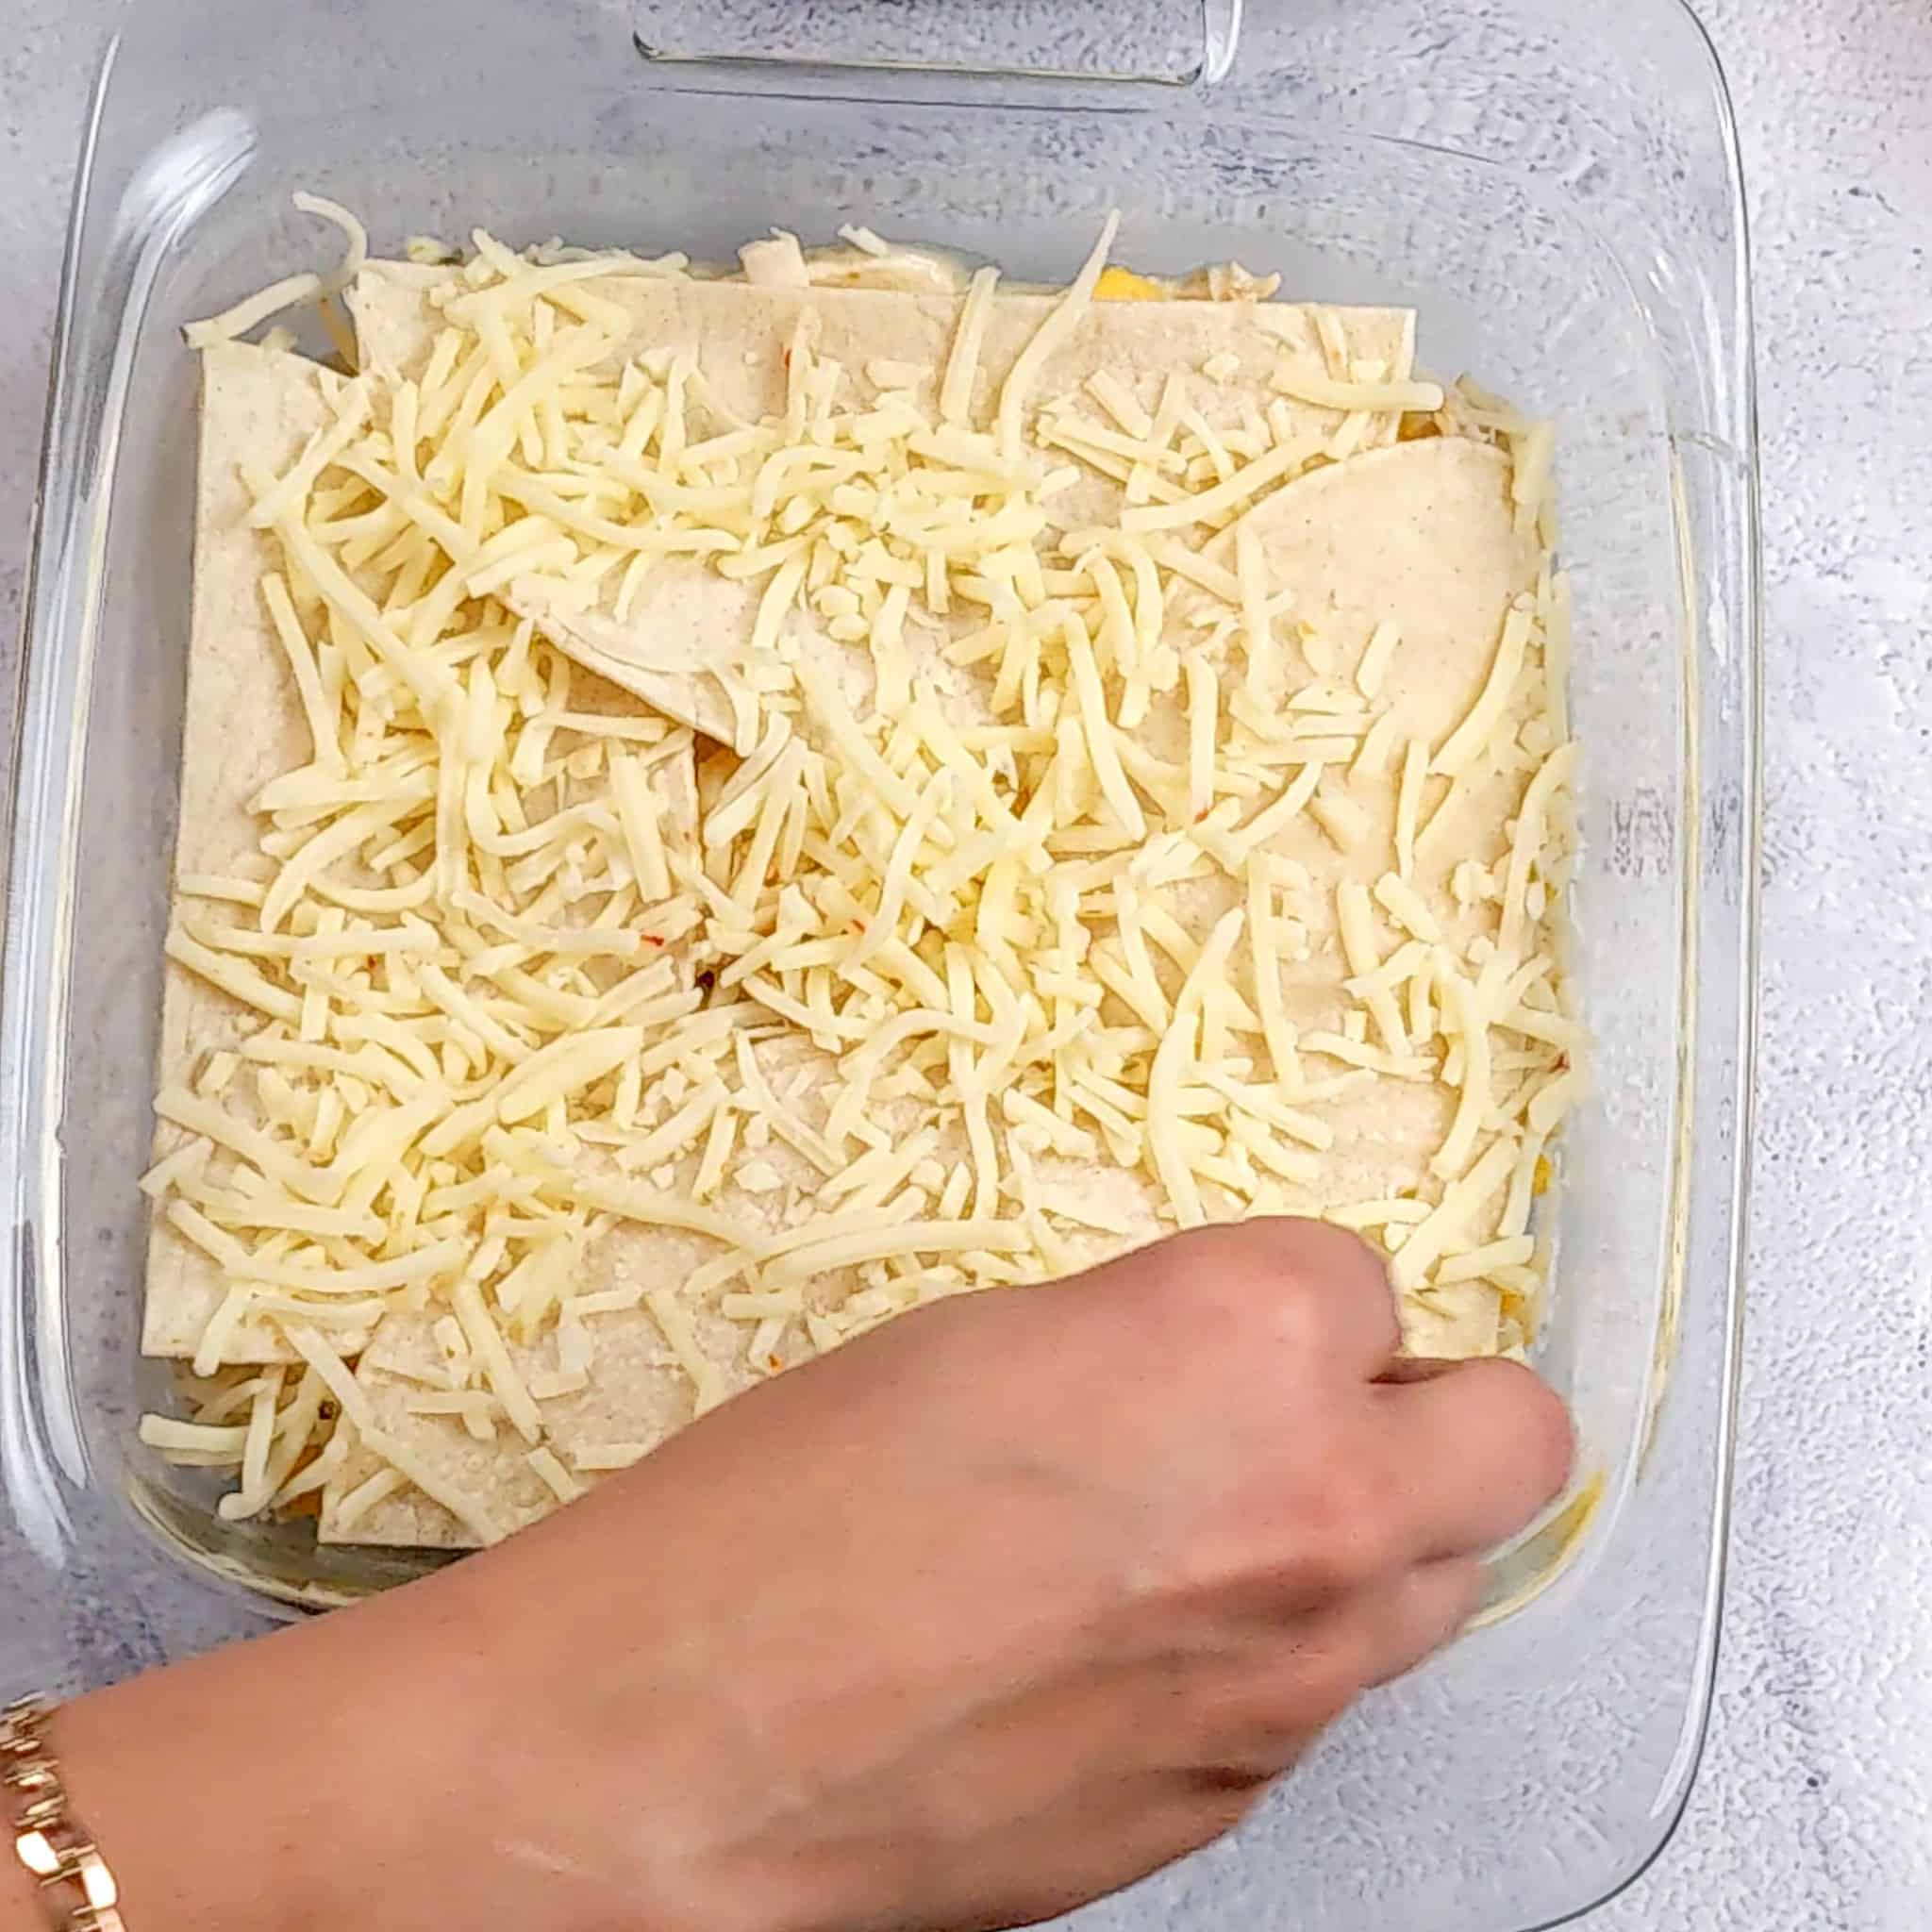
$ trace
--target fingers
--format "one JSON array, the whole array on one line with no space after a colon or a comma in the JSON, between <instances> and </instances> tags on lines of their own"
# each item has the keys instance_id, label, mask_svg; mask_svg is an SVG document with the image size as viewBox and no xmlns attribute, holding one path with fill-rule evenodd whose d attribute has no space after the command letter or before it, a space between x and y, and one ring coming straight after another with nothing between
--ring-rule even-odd
<instances>
[{"instance_id":1,"label":"fingers","mask_svg":"<svg viewBox=\"0 0 1932 1932\"><path fill-rule=\"evenodd\" d=\"M1283 1627L1203 1708L1202 1755L1231 1780L1273 1777L1297 1760L1314 1737L1341 1716L1363 1692L1405 1674L1454 1640L1480 1604L1482 1568L1474 1558L1455 1558L1411 1566L1377 1578L1308 1620Z\"/></svg>"},{"instance_id":2,"label":"fingers","mask_svg":"<svg viewBox=\"0 0 1932 1932\"><path fill-rule=\"evenodd\" d=\"M1474 1615L1482 1594L1482 1570L1473 1557L1455 1557L1421 1564L1401 1574L1361 1611L1373 1635L1364 1662L1362 1688L1374 1688L1407 1674L1451 1641Z\"/></svg>"},{"instance_id":3,"label":"fingers","mask_svg":"<svg viewBox=\"0 0 1932 1932\"><path fill-rule=\"evenodd\" d=\"M1507 1360L1461 1362L1419 1379L1386 1381L1374 1390L1391 1464L1412 1474L1411 1506L1418 1542L1424 1556L1443 1557L1480 1554L1509 1539L1559 1493L1568 1478L1574 1448L1570 1422L1561 1402L1531 1371Z\"/></svg>"}]
</instances>

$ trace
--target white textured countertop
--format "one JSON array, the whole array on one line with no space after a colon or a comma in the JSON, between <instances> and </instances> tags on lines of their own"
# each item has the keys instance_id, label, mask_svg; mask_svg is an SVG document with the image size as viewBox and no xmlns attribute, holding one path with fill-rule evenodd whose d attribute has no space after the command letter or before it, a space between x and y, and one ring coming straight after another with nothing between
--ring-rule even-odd
<instances>
[{"instance_id":1,"label":"white textured countertop","mask_svg":"<svg viewBox=\"0 0 1932 1932\"><path fill-rule=\"evenodd\" d=\"M1590 1924L1602 1931L1787 1927L1811 1932L1921 1932L1932 1915L1932 1034L1923 1018L1932 982L1932 370L1928 208L1932 190L1932 13L1921 0L1705 0L1737 98L1754 214L1764 446L1768 751L1763 1040L1741 1458L1730 1596L1713 1741L1687 1821L1654 1872ZM0 359L0 729L10 738L15 639L62 229L86 86L108 7L100 0L9 0L0 66L0 242L13 323ZM0 1624L34 1591L0 1521ZM68 1612L73 1645L99 1657L106 1606L82 1603Z\"/></svg>"}]
</instances>

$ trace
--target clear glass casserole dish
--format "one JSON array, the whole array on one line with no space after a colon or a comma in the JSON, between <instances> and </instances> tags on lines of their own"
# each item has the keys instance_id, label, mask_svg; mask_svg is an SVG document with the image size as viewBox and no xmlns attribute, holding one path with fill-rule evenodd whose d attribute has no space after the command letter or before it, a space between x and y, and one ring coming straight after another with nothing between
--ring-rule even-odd
<instances>
[{"instance_id":1,"label":"clear glass casserole dish","mask_svg":"<svg viewBox=\"0 0 1932 1932\"><path fill-rule=\"evenodd\" d=\"M1582 10L1549 0L1223 1L1189 8L1129 0L1068 20L1016 0L970 14L927 4L801 15L658 1L518 6L152 0L131 12L103 67L77 180L29 590L0 1001L0 1469L12 1521L0 1690L86 1681L255 1626L266 1606L335 1601L412 1574L423 1558L313 1549L305 1532L220 1524L193 1481L139 1448L132 1420L165 1394L166 1370L138 1359L145 1158L177 780L191 558L194 371L178 325L312 259L318 241L289 197L307 187L364 211L386 252L417 232L684 248L717 258L774 223L822 241L847 221L996 258L1016 275L1064 280L1111 206L1124 210L1124 259L1157 273L1233 256L1310 297L1415 305L1428 366L1477 378L1560 423L1565 559L1576 594L1573 705L1587 749L1576 948L1596 1039L1596 1096L1570 1129L1557 1204L1561 1265L1541 1365L1571 1401L1600 1497L1505 1564L1497 1595L1520 1606L1350 1722L1240 1839L1089 1914L1092 1923L1524 1929L1588 1908L1629 1879L1668 1838L1696 1767L1717 1641L1749 1125L1757 770L1755 450L1742 206L1723 77L1680 0Z\"/></svg>"}]
</instances>

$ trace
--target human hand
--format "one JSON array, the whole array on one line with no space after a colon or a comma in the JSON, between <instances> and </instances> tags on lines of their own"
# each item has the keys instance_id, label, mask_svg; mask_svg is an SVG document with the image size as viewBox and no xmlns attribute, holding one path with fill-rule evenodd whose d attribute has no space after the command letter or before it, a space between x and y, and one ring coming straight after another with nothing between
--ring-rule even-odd
<instances>
[{"instance_id":1,"label":"human hand","mask_svg":"<svg viewBox=\"0 0 1932 1932\"><path fill-rule=\"evenodd\" d=\"M1477 1554L1511 1533L1562 1485L1571 1449L1562 1408L1531 1374L1507 1363L1398 1364L1392 1303L1378 1261L1353 1237L1316 1223L1262 1221L1188 1233L1066 1283L953 1301L915 1314L732 1402L585 1499L494 1550L355 1610L80 1701L58 1720L76 1807L111 1855L143 1928L389 1927L502 1921L527 1932L955 1932L1033 1921L1125 1883L1227 1829L1360 1691L1412 1666L1460 1628L1478 1595Z\"/></svg>"},{"instance_id":2,"label":"human hand","mask_svg":"<svg viewBox=\"0 0 1932 1932\"><path fill-rule=\"evenodd\" d=\"M1562 1408L1527 1371L1490 1361L1389 1378L1398 1335L1380 1263L1354 1237L1317 1224L1274 1221L1192 1232L1061 1285L951 1303L908 1318L727 1407L577 1506L396 1605L440 1632L420 1641L466 1653L476 1674L458 1728L501 1784L472 1795L477 1819L510 1821L545 1869L518 1923L747 1928L973 1927L1034 1921L1128 1881L1224 1831L1362 1690L1406 1671L1456 1633L1478 1598L1477 1554L1513 1532L1562 1485L1571 1449Z\"/></svg>"}]
</instances>

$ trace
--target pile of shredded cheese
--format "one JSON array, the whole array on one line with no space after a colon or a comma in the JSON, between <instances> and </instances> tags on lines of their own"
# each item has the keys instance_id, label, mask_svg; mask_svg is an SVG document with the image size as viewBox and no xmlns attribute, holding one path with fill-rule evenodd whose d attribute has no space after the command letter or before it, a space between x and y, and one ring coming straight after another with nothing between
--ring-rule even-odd
<instances>
[{"instance_id":1,"label":"pile of shredded cheese","mask_svg":"<svg viewBox=\"0 0 1932 1932\"><path fill-rule=\"evenodd\" d=\"M434 1447L444 1437L516 1463L546 1507L652 1446L663 1417L587 1436L558 1422L608 1372L609 1324L643 1324L649 1370L679 1379L684 1415L937 1295L1050 1277L1172 1229L1249 1213L1317 1211L1382 1243L1418 1346L1516 1352L1534 1337L1549 1260L1531 1222L1561 1117L1581 1092L1583 1033L1562 969L1559 904L1574 856L1563 584L1549 566L1551 435L1491 398L1332 355L1326 375L1283 375L1279 393L1339 414L1321 441L1268 420L1217 433L1175 374L1152 411L1103 373L1078 397L1039 394L1038 371L1095 298L1165 294L1105 262L1113 225L976 421L969 405L996 275L973 277L942 370L841 370L797 328L781 415L723 422L689 356L628 341L612 277L683 273L681 260L525 259L479 234L418 378L328 378L328 421L281 473L242 472L273 562L258 588L312 743L252 800L259 841L223 874L180 876L169 959L234 1004L232 1037L161 1088L159 1158L142 1186L222 1284L185 1382L193 1419L146 1418L142 1439L177 1462L233 1473L225 1517L320 1507L327 1535L365 1535L400 1495L428 1499L461 1542L490 1541L526 1517ZM1267 567L1248 514L1284 487L1358 456L1378 425L1505 451L1520 525L1543 541L1542 575L1498 617L1483 690L1440 743L1392 728L1404 640L1386 625L1347 675ZM722 745L588 675L557 646L574 612L631 613L673 559L758 590L749 647L708 668L730 721ZM1337 1199L1335 1108L1437 1096L1441 1133L1379 1192ZM1419 891L1417 852L1473 784L1502 775L1518 789L1493 845L1458 864L1449 908ZM1370 833L1362 789L1395 784L1394 830L1365 875L1282 857L1283 828L1306 826L1355 861ZM1117 520L1070 529L1055 505L1091 474L1121 487ZM1291 993L1325 948L1340 951L1328 1024L1295 1017ZM642 1242L621 1281L606 1273L616 1241ZM825 639L864 671L831 675Z\"/></svg>"}]
</instances>

